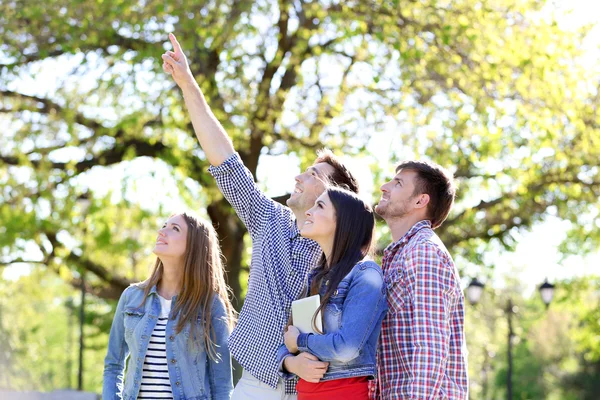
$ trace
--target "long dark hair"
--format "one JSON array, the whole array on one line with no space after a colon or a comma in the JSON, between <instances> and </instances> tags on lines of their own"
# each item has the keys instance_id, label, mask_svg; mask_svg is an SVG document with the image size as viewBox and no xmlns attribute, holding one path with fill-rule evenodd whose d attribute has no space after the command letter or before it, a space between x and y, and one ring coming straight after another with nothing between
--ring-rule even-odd
<instances>
[{"instance_id":1,"label":"long dark hair","mask_svg":"<svg viewBox=\"0 0 600 400\"><path fill-rule=\"evenodd\" d=\"M321 299L320 305L313 317L313 329L320 333L315 324L318 313L322 311L342 280L360 260L364 259L369 253L371 248L375 223L373 211L370 205L365 202L354 193L350 191L336 187L328 187L325 192L333 205L336 215L336 227L334 236L332 252L328 261L323 254L318 267L314 272L310 289L310 295L318 294L323 280L327 281L327 288L325 294Z\"/></svg>"}]
</instances>

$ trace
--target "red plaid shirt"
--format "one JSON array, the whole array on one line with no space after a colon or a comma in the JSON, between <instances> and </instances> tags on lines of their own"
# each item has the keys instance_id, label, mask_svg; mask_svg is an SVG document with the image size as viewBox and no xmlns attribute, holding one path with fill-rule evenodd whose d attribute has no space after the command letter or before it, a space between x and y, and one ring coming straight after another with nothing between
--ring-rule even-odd
<instances>
[{"instance_id":1,"label":"red plaid shirt","mask_svg":"<svg viewBox=\"0 0 600 400\"><path fill-rule=\"evenodd\" d=\"M379 343L377 380L371 387L371 399L458 399L463 400L468 398L467 355L464 338L464 297L460 287L459 276L452 259L446 249L432 229L430 221L417 222L399 241L389 245L385 250L382 264L387 287L388 313L383 321Z\"/></svg>"}]
</instances>

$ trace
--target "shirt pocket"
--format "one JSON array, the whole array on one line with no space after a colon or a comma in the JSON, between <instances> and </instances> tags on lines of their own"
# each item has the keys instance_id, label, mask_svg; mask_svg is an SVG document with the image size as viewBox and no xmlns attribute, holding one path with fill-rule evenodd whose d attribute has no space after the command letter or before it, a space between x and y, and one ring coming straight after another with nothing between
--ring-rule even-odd
<instances>
[{"instance_id":1,"label":"shirt pocket","mask_svg":"<svg viewBox=\"0 0 600 400\"><path fill-rule=\"evenodd\" d=\"M404 311L408 306L406 284L403 271L396 269L386 275L385 280L387 293L388 309L388 313L395 314Z\"/></svg>"}]
</instances>

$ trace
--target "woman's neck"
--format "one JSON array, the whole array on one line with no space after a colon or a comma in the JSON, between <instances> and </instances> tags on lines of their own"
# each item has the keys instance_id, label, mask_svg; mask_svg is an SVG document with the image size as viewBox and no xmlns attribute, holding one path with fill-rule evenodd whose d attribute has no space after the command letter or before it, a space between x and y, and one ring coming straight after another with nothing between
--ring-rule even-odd
<instances>
[{"instance_id":1,"label":"woman's neck","mask_svg":"<svg viewBox=\"0 0 600 400\"><path fill-rule=\"evenodd\" d=\"M330 266L331 257L333 244L333 240L328 240L326 241L318 241L318 243L322 250L325 258L325 267L327 270Z\"/></svg>"},{"instance_id":2,"label":"woman's neck","mask_svg":"<svg viewBox=\"0 0 600 400\"><path fill-rule=\"evenodd\" d=\"M168 300L169 300L180 292L183 280L183 265L179 263L175 263L164 260L163 263L163 271L162 276L157 288L159 295Z\"/></svg>"}]
</instances>

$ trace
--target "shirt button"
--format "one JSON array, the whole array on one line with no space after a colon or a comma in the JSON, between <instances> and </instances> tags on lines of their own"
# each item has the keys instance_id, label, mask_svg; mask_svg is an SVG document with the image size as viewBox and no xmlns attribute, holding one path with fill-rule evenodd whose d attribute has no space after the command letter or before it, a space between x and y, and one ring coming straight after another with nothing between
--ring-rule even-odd
<instances>
[{"instance_id":1,"label":"shirt button","mask_svg":"<svg viewBox=\"0 0 600 400\"><path fill-rule=\"evenodd\" d=\"M173 335L169 336L169 338L171 341L175 341L173 340L175 339Z\"/></svg>"},{"instance_id":2,"label":"shirt button","mask_svg":"<svg viewBox=\"0 0 600 400\"><path fill-rule=\"evenodd\" d=\"M176 359L172 358L174 359L171 359L171 363L174 364L176 363Z\"/></svg>"},{"instance_id":3,"label":"shirt button","mask_svg":"<svg viewBox=\"0 0 600 400\"><path fill-rule=\"evenodd\" d=\"M176 383L176 386L180 386L180 382L178 380Z\"/></svg>"}]
</instances>

